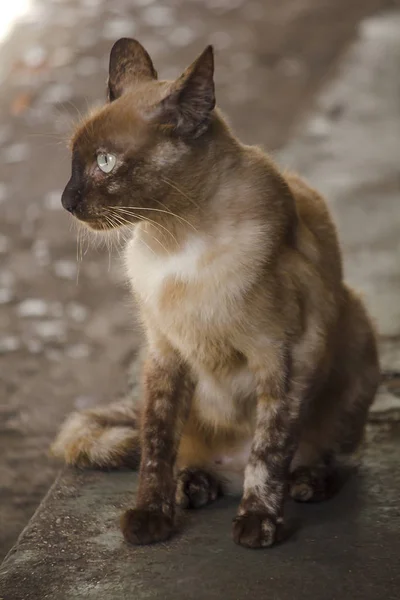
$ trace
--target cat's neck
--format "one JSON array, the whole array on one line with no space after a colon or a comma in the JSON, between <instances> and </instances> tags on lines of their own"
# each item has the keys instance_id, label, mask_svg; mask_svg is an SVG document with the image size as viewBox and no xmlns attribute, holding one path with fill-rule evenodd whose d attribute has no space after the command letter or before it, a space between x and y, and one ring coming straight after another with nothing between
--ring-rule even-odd
<instances>
[{"instance_id":1,"label":"cat's neck","mask_svg":"<svg viewBox=\"0 0 400 600\"><path fill-rule=\"evenodd\" d=\"M245 223L253 223L257 230L264 224L266 232L272 222L277 244L279 235L286 235L285 231L296 217L294 202L284 177L280 174L267 156L259 148L242 145L232 134L223 121L218 121L212 136L199 154L193 157L193 162L179 172L179 176L169 180L168 196L163 203L165 208L151 215L151 218L137 225L135 234L157 255L181 252L188 240L195 237L211 241L223 236L229 232L233 235Z\"/></svg>"}]
</instances>

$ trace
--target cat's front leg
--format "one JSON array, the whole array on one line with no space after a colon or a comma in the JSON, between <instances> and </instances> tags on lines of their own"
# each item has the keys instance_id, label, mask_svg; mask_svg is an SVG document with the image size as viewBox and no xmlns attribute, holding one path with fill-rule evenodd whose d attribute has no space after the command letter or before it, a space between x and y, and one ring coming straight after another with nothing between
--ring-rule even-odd
<instances>
[{"instance_id":1,"label":"cat's front leg","mask_svg":"<svg viewBox=\"0 0 400 600\"><path fill-rule=\"evenodd\" d=\"M136 507L125 512L121 519L121 527L126 540L134 544L148 544L165 540L170 536L174 528L176 485L174 475L174 467L183 424L186 418L193 392L193 385L185 367L175 352L164 345L161 351L160 348L150 350L148 360L144 368L144 383L145 403L141 429L141 437L142 451Z\"/></svg>"},{"instance_id":2,"label":"cat's front leg","mask_svg":"<svg viewBox=\"0 0 400 600\"><path fill-rule=\"evenodd\" d=\"M237 515L233 522L233 538L236 543L249 548L258 548L271 546L279 537L283 522L283 509L289 465L296 446L301 401L290 393L289 359L286 351L277 349L278 354L271 357L265 370L254 369L259 382L258 391L256 426L249 459L245 471L243 495Z\"/></svg>"}]
</instances>

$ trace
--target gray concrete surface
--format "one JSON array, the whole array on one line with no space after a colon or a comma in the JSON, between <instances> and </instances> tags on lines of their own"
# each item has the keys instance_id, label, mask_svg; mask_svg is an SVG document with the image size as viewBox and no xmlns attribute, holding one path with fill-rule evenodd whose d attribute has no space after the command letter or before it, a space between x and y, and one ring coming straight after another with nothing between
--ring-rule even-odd
<instances>
[{"instance_id":1,"label":"gray concrete surface","mask_svg":"<svg viewBox=\"0 0 400 600\"><path fill-rule=\"evenodd\" d=\"M397 600L400 596L400 513L399 424L385 422L380 427L370 425L366 455L362 468L335 499L325 504L300 507L289 502L287 513L292 534L284 544L268 551L250 551L234 546L230 538L230 521L235 509L235 501L224 499L205 510L183 514L181 533L169 543L148 548L133 548L124 543L118 528L118 515L124 507L131 505L137 477L131 473L80 473L70 470L63 472L2 566L0 573L0 596L7 600L71 599L92 598L110 600L157 598L162 599L269 598L277 600L314 598L318 600ZM344 57L333 83L327 86L317 101L315 110L280 156L280 162L298 168L327 194L341 231L348 279L361 287L378 324L384 367L399 369L399 279L400 181L398 175L400 148L398 102L400 51L400 16L392 12L364 22L360 30L360 38Z\"/></svg>"},{"instance_id":2,"label":"gray concrete surface","mask_svg":"<svg viewBox=\"0 0 400 600\"><path fill-rule=\"evenodd\" d=\"M398 600L400 588L400 520L398 498L400 483L398 460L400 441L398 434L384 434L371 446L362 469L334 501L319 505L301 506L289 503L286 516L294 533L285 543L272 549L252 551L235 546L230 537L231 521L235 514L236 500L224 499L204 510L186 511L181 520L181 532L170 542L149 547L132 547L124 542L118 527L118 516L125 507L131 504L136 485L136 475L132 473L110 473L88 472L80 474L67 470L59 478L16 546L2 566L0 578L0 596L6 600L145 600L240 600L257 598L276 600Z\"/></svg>"}]
</instances>

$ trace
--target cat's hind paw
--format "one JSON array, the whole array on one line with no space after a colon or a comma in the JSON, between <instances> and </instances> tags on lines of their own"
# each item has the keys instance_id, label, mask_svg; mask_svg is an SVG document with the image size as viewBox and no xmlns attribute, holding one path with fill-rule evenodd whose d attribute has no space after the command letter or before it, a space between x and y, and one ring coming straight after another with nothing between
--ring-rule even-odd
<instances>
[{"instance_id":1,"label":"cat's hind paw","mask_svg":"<svg viewBox=\"0 0 400 600\"><path fill-rule=\"evenodd\" d=\"M188 467L181 470L178 474L177 482L176 501L181 508L200 508L216 500L222 493L220 484L215 476L201 469Z\"/></svg>"}]
</instances>

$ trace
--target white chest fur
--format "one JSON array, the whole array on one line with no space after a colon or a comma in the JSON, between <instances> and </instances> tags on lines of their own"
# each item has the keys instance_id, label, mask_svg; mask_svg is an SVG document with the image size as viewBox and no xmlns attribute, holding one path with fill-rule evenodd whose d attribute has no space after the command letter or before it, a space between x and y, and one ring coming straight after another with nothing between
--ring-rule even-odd
<instances>
[{"instance_id":1,"label":"white chest fur","mask_svg":"<svg viewBox=\"0 0 400 600\"><path fill-rule=\"evenodd\" d=\"M175 348L192 363L197 359L208 362L211 337L214 345L218 345L222 354L229 354L229 341L226 337L226 332L230 329L238 310L232 311L232 302L239 302L244 288L245 275L241 273L234 255L234 249L221 237L212 239L198 235L190 235L178 251L170 254L153 252L139 232L128 245L126 252L126 265L130 281L135 294L144 308L152 326L165 336Z\"/></svg>"},{"instance_id":2,"label":"white chest fur","mask_svg":"<svg viewBox=\"0 0 400 600\"><path fill-rule=\"evenodd\" d=\"M231 329L235 319L240 318L241 303L246 291L258 275L257 264L265 239L265 228L257 222L243 222L230 227L226 225L212 235L191 233L177 251L168 253L159 251L149 245L149 240L141 226L137 226L134 236L126 247L125 262L131 286L154 326L168 338L172 344L188 358L202 351L206 354L205 338L211 336L222 353L227 343L226 334Z\"/></svg>"},{"instance_id":3,"label":"white chest fur","mask_svg":"<svg viewBox=\"0 0 400 600\"><path fill-rule=\"evenodd\" d=\"M125 255L126 266L131 285L135 294L150 316L151 322L189 362L199 378L195 402L204 419L215 424L235 421L242 408L236 403L254 394L254 379L245 368L239 372L228 374L230 368L218 382L212 374L213 370L210 360L227 360L227 367L235 347L229 333L234 330L233 322L240 316L239 306L244 292L256 273L254 254L249 246L259 243L256 236L244 228L240 247L236 239L228 240L222 236L215 240L199 236L191 236L177 253L159 254L149 247L138 234L128 244ZM175 283L178 290L177 300L166 304L162 300L166 287ZM236 302L236 310L232 308Z\"/></svg>"},{"instance_id":4,"label":"white chest fur","mask_svg":"<svg viewBox=\"0 0 400 600\"><path fill-rule=\"evenodd\" d=\"M165 282L173 280L188 284L204 284L204 290L210 303L214 302L213 292L218 293L219 302L225 297L232 298L241 294L253 281L257 274L257 263L263 256L263 247L266 242L265 225L255 222L243 222L243 223L225 227L211 235L193 233L188 236L185 243L177 251L168 253L158 251L149 247L140 224L136 229L133 237L126 247L125 260L128 276L133 289L143 303L155 308Z\"/></svg>"},{"instance_id":5,"label":"white chest fur","mask_svg":"<svg viewBox=\"0 0 400 600\"><path fill-rule=\"evenodd\" d=\"M186 282L196 281L200 276L199 263L206 249L205 241L199 237L191 237L178 252L160 253L152 249L140 235L136 234L128 244L125 253L125 261L130 282L135 293L146 305L155 308L164 284L168 278L172 278Z\"/></svg>"}]
</instances>

